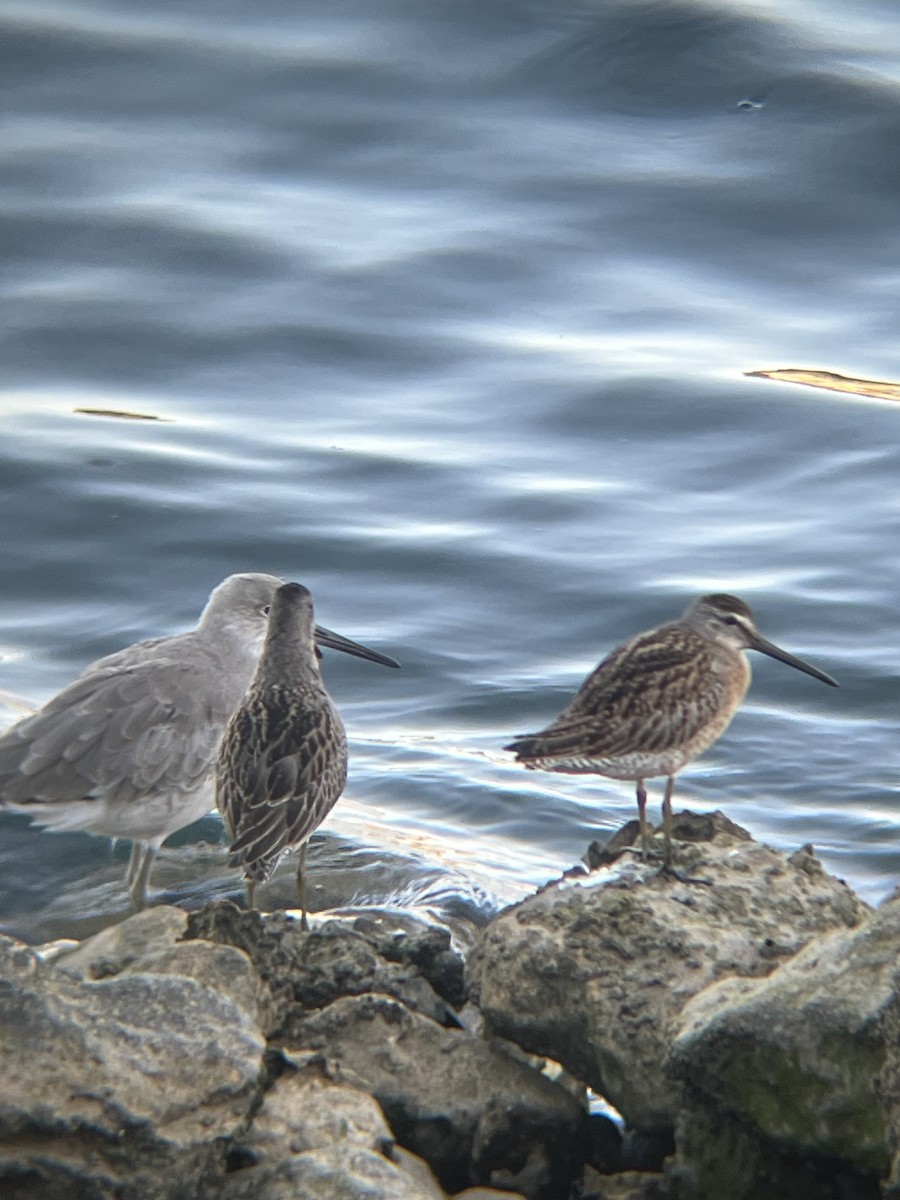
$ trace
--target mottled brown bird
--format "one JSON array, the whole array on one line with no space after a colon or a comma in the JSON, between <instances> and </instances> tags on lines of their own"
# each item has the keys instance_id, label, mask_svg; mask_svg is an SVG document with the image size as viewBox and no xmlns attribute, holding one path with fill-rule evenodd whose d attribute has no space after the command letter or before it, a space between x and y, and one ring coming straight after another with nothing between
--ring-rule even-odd
<instances>
[{"instance_id":1,"label":"mottled brown bird","mask_svg":"<svg viewBox=\"0 0 900 1200\"><path fill-rule=\"evenodd\" d=\"M250 907L256 885L268 880L282 854L290 847L300 847L297 882L302 928L307 928L304 866L306 843L341 796L347 777L348 752L344 725L322 682L318 664L312 598L306 587L290 582L277 589L271 607L266 638L252 684L228 725L216 762L216 801L231 839L230 865L243 867Z\"/></svg>"},{"instance_id":2,"label":"mottled brown bird","mask_svg":"<svg viewBox=\"0 0 900 1200\"><path fill-rule=\"evenodd\" d=\"M671 802L676 774L711 745L723 733L746 694L752 673L744 651L754 649L836 687L834 679L768 641L758 632L750 608L736 596L717 594L697 598L679 619L634 636L604 659L586 680L572 701L551 725L539 733L521 736L508 746L527 767L567 773L599 774L615 779L635 781L643 857L648 850L645 779L667 776L663 803L664 869L671 867Z\"/></svg>"}]
</instances>

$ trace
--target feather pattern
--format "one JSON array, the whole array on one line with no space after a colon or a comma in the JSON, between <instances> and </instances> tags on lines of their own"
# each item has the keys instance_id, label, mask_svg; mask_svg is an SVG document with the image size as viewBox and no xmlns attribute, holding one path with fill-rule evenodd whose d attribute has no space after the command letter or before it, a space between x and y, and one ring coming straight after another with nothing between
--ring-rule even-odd
<instances>
[{"instance_id":1,"label":"feather pattern","mask_svg":"<svg viewBox=\"0 0 900 1200\"><path fill-rule=\"evenodd\" d=\"M525 765L566 772L596 772L624 778L670 773L679 769L709 745L722 733L747 690L751 671L741 655L724 671L715 647L694 631L673 623L633 637L599 664L557 719L542 732L517 739L511 746Z\"/></svg>"},{"instance_id":2,"label":"feather pattern","mask_svg":"<svg viewBox=\"0 0 900 1200\"><path fill-rule=\"evenodd\" d=\"M0 738L0 802L24 810L44 827L85 829L103 835L159 844L167 835L199 818L212 807L211 768L226 725L251 680L265 635L267 609L281 581L269 575L232 576L214 591L195 631L141 642L95 661L37 713L22 720Z\"/></svg>"},{"instance_id":3,"label":"feather pattern","mask_svg":"<svg viewBox=\"0 0 900 1200\"><path fill-rule=\"evenodd\" d=\"M195 629L185 634L143 641L99 659L41 709L0 736L0 804L27 812L44 828L85 830L109 837L130 839L135 843L128 878L134 908L143 908L153 855L166 836L205 815L213 805L212 768L226 726L253 679L268 626L268 612L282 580L270 575L241 574L228 577L213 591ZM395 667L394 660L320 627L311 634L320 645Z\"/></svg>"},{"instance_id":4,"label":"feather pattern","mask_svg":"<svg viewBox=\"0 0 900 1200\"><path fill-rule=\"evenodd\" d=\"M323 688L306 683L294 689L280 685L251 691L231 723L220 757L217 772L217 802L231 838L230 865L243 867L248 878L261 883L269 877L284 849L304 842L324 820L343 791L347 776L347 745L343 723Z\"/></svg>"},{"instance_id":5,"label":"feather pattern","mask_svg":"<svg viewBox=\"0 0 900 1200\"><path fill-rule=\"evenodd\" d=\"M671 800L675 775L723 734L744 697L751 678L745 651L753 648L834 686L832 678L766 640L757 630L750 608L738 597L718 593L695 600L680 618L632 637L599 664L559 716L542 731L517 738L508 747L526 767L557 772L593 774L635 781L643 851L647 852L644 780L661 774L668 777L663 804L666 866L671 859Z\"/></svg>"},{"instance_id":6,"label":"feather pattern","mask_svg":"<svg viewBox=\"0 0 900 1200\"><path fill-rule=\"evenodd\" d=\"M216 763L216 802L230 837L230 864L243 867L251 901L254 885L268 879L285 849L304 845L341 796L347 779L348 750L344 725L320 678L313 636L313 613L310 593L299 584L288 584L279 589L273 602L265 645L250 689L228 725ZM301 861L298 884L305 923Z\"/></svg>"}]
</instances>

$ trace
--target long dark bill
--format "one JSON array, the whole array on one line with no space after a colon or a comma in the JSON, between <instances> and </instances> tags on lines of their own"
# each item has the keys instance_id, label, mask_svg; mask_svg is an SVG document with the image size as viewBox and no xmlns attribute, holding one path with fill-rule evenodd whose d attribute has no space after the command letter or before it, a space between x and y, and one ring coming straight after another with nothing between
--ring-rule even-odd
<instances>
[{"instance_id":1,"label":"long dark bill","mask_svg":"<svg viewBox=\"0 0 900 1200\"><path fill-rule=\"evenodd\" d=\"M315 629L315 638L317 645L325 648L332 649L391 668L399 668L400 664L395 660L318 625Z\"/></svg>"},{"instance_id":2,"label":"long dark bill","mask_svg":"<svg viewBox=\"0 0 900 1200\"><path fill-rule=\"evenodd\" d=\"M838 687L838 682L828 675L802 660L794 656L757 634L751 644L751 648L761 652L772 658L782 662L831 686Z\"/></svg>"}]
</instances>

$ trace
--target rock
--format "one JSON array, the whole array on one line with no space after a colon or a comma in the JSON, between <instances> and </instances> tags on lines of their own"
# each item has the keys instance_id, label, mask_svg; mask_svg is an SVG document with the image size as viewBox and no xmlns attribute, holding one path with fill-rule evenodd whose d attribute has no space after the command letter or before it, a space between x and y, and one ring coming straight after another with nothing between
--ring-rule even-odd
<instances>
[{"instance_id":1,"label":"rock","mask_svg":"<svg viewBox=\"0 0 900 1200\"><path fill-rule=\"evenodd\" d=\"M158 960L159 956L168 952L184 934L188 917L184 910L171 906L159 905L139 912L79 943L69 952L53 960L68 970L94 980L115 976L125 971L140 971Z\"/></svg>"},{"instance_id":2,"label":"rock","mask_svg":"<svg viewBox=\"0 0 900 1200\"><path fill-rule=\"evenodd\" d=\"M640 823L636 818L628 821L617 829L606 842L592 841L582 857L582 862L589 872L604 866L611 865L622 857L623 852L637 844L640 833ZM575 870L566 873L566 877L574 877Z\"/></svg>"},{"instance_id":3,"label":"rock","mask_svg":"<svg viewBox=\"0 0 900 1200\"><path fill-rule=\"evenodd\" d=\"M577 1195L583 1200L758 1200L795 1195L807 1200L900 1200L900 922L900 900L873 914L804 847L785 859L718 814L698 818L676 817L680 880L633 861L627 850L630 830L593 861L619 860L589 875L581 869L499 916L482 935L470 962L470 989L447 931L389 915L326 921L309 934L283 913L266 916L217 903L191 915L163 906L134 916L49 963L21 944L0 940L0 1195L18 1200L424 1200L548 1200ZM625 1115L626 1128L600 1114L588 1118L583 1079Z\"/></svg>"},{"instance_id":4,"label":"rock","mask_svg":"<svg viewBox=\"0 0 900 1200\"><path fill-rule=\"evenodd\" d=\"M381 1110L371 1096L352 1087L329 1080L315 1066L297 1070L291 1064L266 1094L248 1132L234 1144L231 1161L244 1164L228 1176L220 1200L294 1200L298 1197L323 1200L426 1200L444 1200L444 1193L423 1161L397 1149Z\"/></svg>"},{"instance_id":5,"label":"rock","mask_svg":"<svg viewBox=\"0 0 900 1200\"><path fill-rule=\"evenodd\" d=\"M673 1195L679 1200L709 1200L713 1196L736 1200L841 1200L882 1200L882 1192L875 1177L844 1167L839 1163L813 1159L807 1161L779 1154L776 1148L748 1132L728 1114L690 1108L695 1118L690 1127L680 1125L677 1158L669 1167ZM722 1180L723 1190L710 1192L707 1187L711 1179Z\"/></svg>"},{"instance_id":6,"label":"rock","mask_svg":"<svg viewBox=\"0 0 900 1200\"><path fill-rule=\"evenodd\" d=\"M409 965L417 969L441 997L456 1010L462 1009L466 1001L465 965L462 956L453 950L449 931L443 928L421 925L417 928L407 927L386 932L376 931L378 953L391 962ZM354 928L361 931L361 922L357 921Z\"/></svg>"},{"instance_id":7,"label":"rock","mask_svg":"<svg viewBox=\"0 0 900 1200\"><path fill-rule=\"evenodd\" d=\"M42 964L27 949L4 938L0 950L0 1195L20 1197L101 1197L115 1194L118 1200L178 1200L203 1194L206 1179L220 1172L224 1139L243 1122L257 1091L264 1045L260 1031L241 1005L196 981L182 976L130 973L89 983L53 965Z\"/></svg>"},{"instance_id":8,"label":"rock","mask_svg":"<svg viewBox=\"0 0 900 1200\"><path fill-rule=\"evenodd\" d=\"M753 840L719 814L691 821L691 814L678 814L678 868L687 877L705 882L684 882L635 861L556 884L500 914L483 933L469 962L470 993L494 1032L534 1052L555 1059L614 1105L632 1128L665 1135L671 1133L680 1104L677 1086L664 1072L672 1037L671 1026L692 997L716 980L731 976L764 977L818 934L858 926L870 909L842 882L826 874L809 853L787 858ZM710 841L687 841L699 831L710 835Z\"/></svg>"},{"instance_id":9,"label":"rock","mask_svg":"<svg viewBox=\"0 0 900 1200\"><path fill-rule=\"evenodd\" d=\"M280 1041L292 1041L294 1024L312 1010L323 1008L339 997L375 992L394 996L407 1006L444 1024L458 1024L446 1001L437 993L413 956L397 953L395 960L388 960L375 944L384 940L382 931L368 936L343 921L330 921L311 931L302 931L298 921L283 914L262 915L254 911L242 910L230 902L217 902L189 916L186 936L237 946L248 954L262 980L266 982L272 996L271 1015L266 1033ZM452 951L441 940L441 948L430 955L433 962ZM440 969L445 973L448 969L445 962Z\"/></svg>"},{"instance_id":10,"label":"rock","mask_svg":"<svg viewBox=\"0 0 900 1200\"><path fill-rule=\"evenodd\" d=\"M753 841L752 835L747 830L733 822L723 812L703 813L683 812L673 814L672 834L673 840L693 842L711 841L718 835L728 835L736 841ZM595 841L590 844L582 858L582 862L589 872L601 867L609 866L620 860L626 852L638 844L640 833L640 822L636 819L630 819L617 829L605 842ZM651 830L654 836L660 833L661 826ZM567 872L564 877L572 877L572 872Z\"/></svg>"},{"instance_id":11,"label":"rock","mask_svg":"<svg viewBox=\"0 0 900 1200\"><path fill-rule=\"evenodd\" d=\"M878 1182L894 1160L893 1182L898 1179L900 1140L900 903L882 907L857 929L821 936L764 980L730 980L708 988L687 1004L677 1029L668 1070L685 1086L685 1101L678 1123L678 1173L685 1196L729 1195L736 1198L778 1193L830 1198L835 1180L842 1180L843 1195L879 1195Z\"/></svg>"},{"instance_id":12,"label":"rock","mask_svg":"<svg viewBox=\"0 0 900 1200\"><path fill-rule=\"evenodd\" d=\"M667 1179L659 1173L625 1172L612 1175L605 1175L587 1167L582 1185L582 1200L667 1200L672 1195Z\"/></svg>"},{"instance_id":13,"label":"rock","mask_svg":"<svg viewBox=\"0 0 900 1200\"><path fill-rule=\"evenodd\" d=\"M340 999L294 1026L295 1046L323 1054L335 1079L361 1088L377 1098L398 1141L428 1162L444 1188L453 1192L473 1183L520 1191L531 1200L552 1200L563 1193L580 1165L586 1112L572 1096L513 1054L459 1030L451 1030L385 996L370 995Z\"/></svg>"},{"instance_id":14,"label":"rock","mask_svg":"<svg viewBox=\"0 0 900 1200\"><path fill-rule=\"evenodd\" d=\"M454 1196L451 1200L524 1200L520 1193L515 1193L489 1188L476 1187L466 1189Z\"/></svg>"},{"instance_id":15,"label":"rock","mask_svg":"<svg viewBox=\"0 0 900 1200\"><path fill-rule=\"evenodd\" d=\"M247 955L234 947L200 940L189 942L180 941L187 926L187 913L177 908L160 906L142 911L86 940L73 951L55 960L60 969L90 979L112 978L118 975L144 973L178 975L192 979L233 1000L261 1027L269 1021L269 996Z\"/></svg>"},{"instance_id":16,"label":"rock","mask_svg":"<svg viewBox=\"0 0 900 1200\"><path fill-rule=\"evenodd\" d=\"M673 814L672 837L674 841L691 842L712 842L717 839L728 842L753 842L754 840L748 830L734 822L722 812L717 810L710 813L696 813L686 810ZM808 854L812 854L812 848L807 847Z\"/></svg>"},{"instance_id":17,"label":"rock","mask_svg":"<svg viewBox=\"0 0 900 1200\"><path fill-rule=\"evenodd\" d=\"M403 1174L399 1168L377 1152L339 1145L314 1150L283 1160L277 1165L231 1176L220 1191L210 1196L209 1200L445 1200L445 1193L436 1186L426 1190L415 1178Z\"/></svg>"},{"instance_id":18,"label":"rock","mask_svg":"<svg viewBox=\"0 0 900 1200\"><path fill-rule=\"evenodd\" d=\"M393 1145L393 1138L380 1107L369 1094L347 1085L333 1082L316 1064L293 1066L287 1057L284 1071L265 1094L248 1133L240 1144L254 1157L274 1159L344 1142L382 1153Z\"/></svg>"}]
</instances>

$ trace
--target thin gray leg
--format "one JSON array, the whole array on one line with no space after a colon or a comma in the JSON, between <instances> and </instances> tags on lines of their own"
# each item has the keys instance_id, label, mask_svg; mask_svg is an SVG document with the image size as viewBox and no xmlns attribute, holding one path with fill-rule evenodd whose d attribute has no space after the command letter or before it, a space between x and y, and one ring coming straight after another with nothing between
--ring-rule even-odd
<instances>
[{"instance_id":1,"label":"thin gray leg","mask_svg":"<svg viewBox=\"0 0 900 1200\"><path fill-rule=\"evenodd\" d=\"M301 929L307 930L308 926L306 900L306 886L305 867L307 842L303 842L299 851L299 861L297 875L297 887L298 895L301 911Z\"/></svg>"},{"instance_id":2,"label":"thin gray leg","mask_svg":"<svg viewBox=\"0 0 900 1200\"><path fill-rule=\"evenodd\" d=\"M148 883L151 869L157 853L158 845L154 843L134 842L126 875L126 879L135 913L141 911L146 907Z\"/></svg>"},{"instance_id":3,"label":"thin gray leg","mask_svg":"<svg viewBox=\"0 0 900 1200\"><path fill-rule=\"evenodd\" d=\"M636 791L639 819L642 861L647 861L649 849L649 842L646 819L646 815L647 793L645 789L643 780L639 779L636 783Z\"/></svg>"},{"instance_id":4,"label":"thin gray leg","mask_svg":"<svg viewBox=\"0 0 900 1200\"><path fill-rule=\"evenodd\" d=\"M670 775L667 779L662 806L664 837L664 869L668 869L672 863L672 798L675 782L675 775Z\"/></svg>"}]
</instances>

